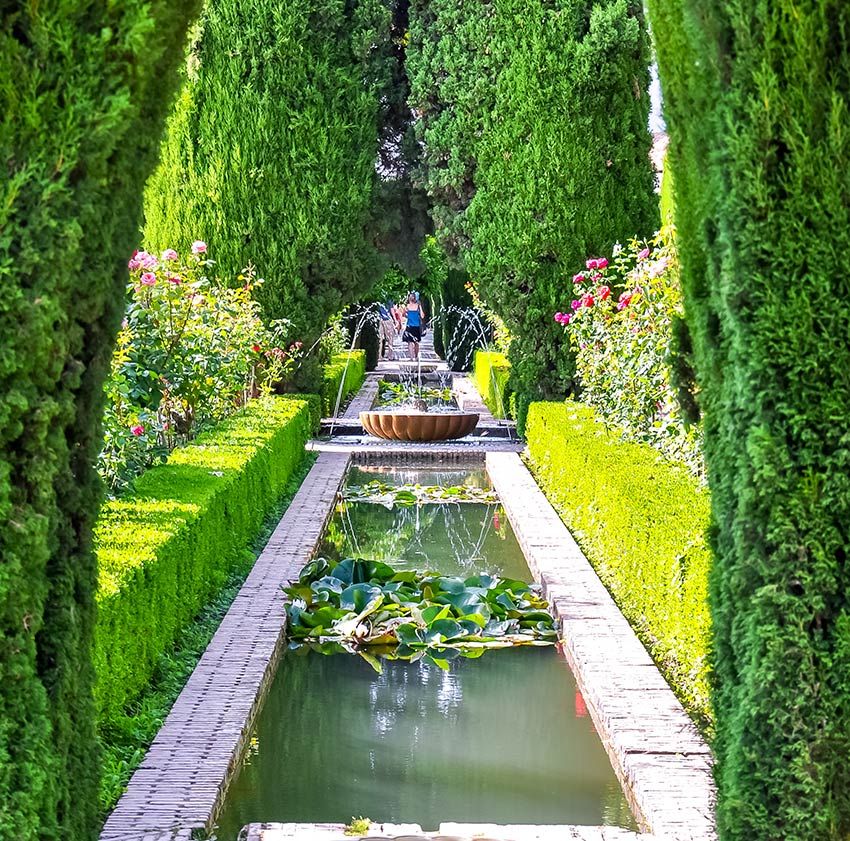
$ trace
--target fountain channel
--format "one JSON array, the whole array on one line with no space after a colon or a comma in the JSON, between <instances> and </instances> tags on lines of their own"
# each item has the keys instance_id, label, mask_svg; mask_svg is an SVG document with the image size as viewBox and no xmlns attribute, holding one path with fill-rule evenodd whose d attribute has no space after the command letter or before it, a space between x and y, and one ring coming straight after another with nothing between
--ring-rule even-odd
<instances>
[{"instance_id":1,"label":"fountain channel","mask_svg":"<svg viewBox=\"0 0 850 841\"><path fill-rule=\"evenodd\" d=\"M428 831L447 821L468 823L608 825L635 828L634 819L569 668L557 647L520 647L489 651L477 659L456 658L445 671L426 661L384 660L380 674L365 660L351 653L326 656L302 646L288 651L282 659L255 724L248 751L227 793L215 836L220 841L234 841L244 824L264 822L341 822L364 816L376 822L417 823ZM483 469L383 467L352 467L317 554L330 558L358 557L389 562L397 569L433 570L447 576L467 577L484 573L531 582L531 577L521 550ZM425 486L438 487L461 500L409 501ZM381 501L361 501L370 494Z\"/></svg>"}]
</instances>

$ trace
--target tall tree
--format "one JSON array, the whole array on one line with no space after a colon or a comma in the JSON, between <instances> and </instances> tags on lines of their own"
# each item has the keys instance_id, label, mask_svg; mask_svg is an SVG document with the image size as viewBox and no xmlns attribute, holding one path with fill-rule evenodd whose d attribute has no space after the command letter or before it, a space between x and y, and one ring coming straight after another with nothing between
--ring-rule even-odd
<instances>
[{"instance_id":1,"label":"tall tree","mask_svg":"<svg viewBox=\"0 0 850 841\"><path fill-rule=\"evenodd\" d=\"M90 0L50 0L40 3L12 0L0 6L0 154L4 163L0 184L0 423L0 654L0 838L85 840L95 836L99 765L95 739L90 652L95 581L90 529L99 504L100 488L93 466L99 447L103 383L124 300L127 256L135 241L141 214L141 187L154 163L188 22L196 10L197 0L123 0L107 3Z\"/></svg>"},{"instance_id":2,"label":"tall tree","mask_svg":"<svg viewBox=\"0 0 850 841\"><path fill-rule=\"evenodd\" d=\"M291 319L302 337L316 336L331 313L338 311L381 276L377 255L374 198L378 182L376 167L382 118L381 92L385 92L394 69L388 54L392 18L390 8L380 0L292 0L208 0L187 62L187 82L168 124L161 165L147 187L145 237L149 247L188 247L195 238L207 241L225 276L234 276L251 262L266 281L260 294L268 316Z\"/></svg>"},{"instance_id":3,"label":"tall tree","mask_svg":"<svg viewBox=\"0 0 850 841\"><path fill-rule=\"evenodd\" d=\"M850 308L850 6L841 0L807 0L793 4L779 0L649 0L671 140L669 162L673 170L687 318L693 338L712 500L714 564L711 581L713 623L719 831L723 839L846 839L850 833L850 535Z\"/></svg>"},{"instance_id":4,"label":"tall tree","mask_svg":"<svg viewBox=\"0 0 850 841\"><path fill-rule=\"evenodd\" d=\"M572 387L573 361L564 350L562 330L551 318L587 255L608 253L617 240L652 231L658 224L649 151L649 44L641 4L635 0L555 0L507 0L494 4L476 0L463 0L460 10L452 0L432 0L417 6L418 74L411 70L414 109L420 116L425 147L425 180L435 205L434 218L444 241L460 249L461 257L484 299L506 322L515 337L510 350L521 424L530 399L565 395Z\"/></svg>"}]
</instances>

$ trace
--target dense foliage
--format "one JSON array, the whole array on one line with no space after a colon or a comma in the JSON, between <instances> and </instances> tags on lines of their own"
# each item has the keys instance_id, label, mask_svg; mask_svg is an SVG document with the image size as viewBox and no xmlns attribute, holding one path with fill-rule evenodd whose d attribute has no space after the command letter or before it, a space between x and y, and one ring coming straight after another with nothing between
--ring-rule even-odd
<instances>
[{"instance_id":1,"label":"dense foliage","mask_svg":"<svg viewBox=\"0 0 850 841\"><path fill-rule=\"evenodd\" d=\"M511 393L509 389L510 365L506 356L496 351L476 351L472 375L473 381L483 401L495 418L507 418L511 412Z\"/></svg>"},{"instance_id":2,"label":"dense foliage","mask_svg":"<svg viewBox=\"0 0 850 841\"><path fill-rule=\"evenodd\" d=\"M94 465L100 444L99 423L110 351L121 313L126 276L126 256L133 248L141 212L139 189L152 168L189 21L198 0L124 0L109 3L73 0L56 3L9 2L0 6L0 161L0 277L3 289L0 317L0 540L0 639L0 837L22 839L90 839L96 822L98 759L95 743L90 646L94 613L95 564L91 549L91 525L99 502L99 484Z\"/></svg>"},{"instance_id":3,"label":"dense foliage","mask_svg":"<svg viewBox=\"0 0 850 841\"><path fill-rule=\"evenodd\" d=\"M302 456L309 429L309 410L303 401L280 398L260 398L188 446L175 450L164 464L149 469L136 482L132 493L106 503L96 526L96 548L99 568L98 609L94 649L97 706L104 716L114 715L147 684L157 659L174 640L176 634L220 588L240 556L260 528L266 514L277 502Z\"/></svg>"},{"instance_id":4,"label":"dense foliage","mask_svg":"<svg viewBox=\"0 0 850 841\"><path fill-rule=\"evenodd\" d=\"M850 131L850 5L840 0L816 0L793 4L769 0L749 5L725 0L649 0L671 139L668 161L674 175L685 301L701 392L707 467L712 499L714 566L710 593L713 612L718 813L720 837L731 839L846 839L850 833L850 622L850 437L846 426L850 401Z\"/></svg>"},{"instance_id":5,"label":"dense foliage","mask_svg":"<svg viewBox=\"0 0 850 841\"><path fill-rule=\"evenodd\" d=\"M267 316L290 318L302 340L316 338L330 314L341 310L379 277L373 207L378 178L375 167L382 111L379 103L389 65L385 48L390 32L390 12L381 0L272 2L268 0L209 0L194 36L186 68L186 83L170 120L160 165L145 193L145 241L153 248L187 249L196 236L209 243L225 276L234 276L247 265L256 265L266 280L260 295Z\"/></svg>"},{"instance_id":6,"label":"dense foliage","mask_svg":"<svg viewBox=\"0 0 850 841\"><path fill-rule=\"evenodd\" d=\"M527 428L530 465L538 482L579 543L581 547L689 711L704 726L710 721L708 649L710 626L707 594L710 559L705 536L709 518L709 496L684 467L674 466L646 444L626 442L608 428L589 407L569 402L565 403L533 403L530 409Z\"/></svg>"},{"instance_id":7,"label":"dense foliage","mask_svg":"<svg viewBox=\"0 0 850 841\"><path fill-rule=\"evenodd\" d=\"M582 402L592 405L601 416L623 431L627 438L651 444L672 459L686 463L696 476L703 476L699 431L684 414L679 405L679 390L672 378L671 360L675 321L683 315L678 260L670 229L665 231L649 242L632 240L627 247L615 246L610 263L606 257L587 259L584 269L573 276L570 306L564 301L565 312L556 312L553 320L565 326L576 367Z\"/></svg>"},{"instance_id":8,"label":"dense foliage","mask_svg":"<svg viewBox=\"0 0 850 841\"><path fill-rule=\"evenodd\" d=\"M288 321L264 322L254 294L261 282L250 269L237 277L238 285L228 286L211 276L215 266L206 256L206 244L196 240L192 255L182 259L174 249L166 249L159 258L145 252L136 252L130 262L129 302L119 335L106 388L107 401L104 418L104 445L99 458L99 471L113 492L119 489L158 458L191 439L199 429L236 411L248 400L270 390L293 372L302 343L286 344Z\"/></svg>"},{"instance_id":9,"label":"dense foliage","mask_svg":"<svg viewBox=\"0 0 850 841\"><path fill-rule=\"evenodd\" d=\"M609 250L614 242L655 226L657 212L649 154L648 41L640 3L629 0L563 0L554 4L514 0L501 4L432 0L412 12L412 44L408 50L413 106L421 121L420 133L425 143L425 182L432 199L437 230L449 247L456 246L484 301L501 316L516 339L510 350L521 424L531 397L563 395L572 388L573 359L563 352L558 327L547 317L555 310L565 280L585 253Z\"/></svg>"},{"instance_id":10,"label":"dense foliage","mask_svg":"<svg viewBox=\"0 0 850 841\"><path fill-rule=\"evenodd\" d=\"M557 641L557 632L547 603L532 584L485 574L462 578L443 576L434 572L398 569L380 561L349 558L339 561L316 558L303 568L296 583L284 589L290 599L287 609L289 636L295 641L308 644L325 654L348 652L359 654L379 672L383 669L379 658L415 661L424 658L447 671L452 658L479 658L486 650L523 645L551 645Z\"/></svg>"}]
</instances>

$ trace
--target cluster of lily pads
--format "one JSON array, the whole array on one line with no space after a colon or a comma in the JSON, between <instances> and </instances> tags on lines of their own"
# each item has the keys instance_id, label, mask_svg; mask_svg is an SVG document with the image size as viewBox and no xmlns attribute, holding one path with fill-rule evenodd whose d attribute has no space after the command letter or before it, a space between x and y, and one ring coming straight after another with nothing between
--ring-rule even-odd
<instances>
[{"instance_id":1,"label":"cluster of lily pads","mask_svg":"<svg viewBox=\"0 0 850 841\"><path fill-rule=\"evenodd\" d=\"M380 659L427 660L446 670L451 659L480 657L485 650L524 645L552 645L558 636L546 601L532 584L485 574L464 579L411 570L397 570L383 562L349 558L339 562L318 558L305 565L296 584L283 589L291 599L287 606L289 638L294 645L308 645L323 653L356 652L380 672Z\"/></svg>"},{"instance_id":2,"label":"cluster of lily pads","mask_svg":"<svg viewBox=\"0 0 850 841\"><path fill-rule=\"evenodd\" d=\"M409 506L426 503L459 502L471 502L493 504L499 502L495 490L468 485L449 486L410 484L392 485L376 479L365 484L348 486L342 493L343 500L349 502L365 502L381 504L390 507L394 505Z\"/></svg>"},{"instance_id":3,"label":"cluster of lily pads","mask_svg":"<svg viewBox=\"0 0 850 841\"><path fill-rule=\"evenodd\" d=\"M451 388L436 388L424 386L414 386L404 383L381 381L379 389L381 403L386 406L401 405L412 400L423 400L427 403L449 403L453 400Z\"/></svg>"}]
</instances>

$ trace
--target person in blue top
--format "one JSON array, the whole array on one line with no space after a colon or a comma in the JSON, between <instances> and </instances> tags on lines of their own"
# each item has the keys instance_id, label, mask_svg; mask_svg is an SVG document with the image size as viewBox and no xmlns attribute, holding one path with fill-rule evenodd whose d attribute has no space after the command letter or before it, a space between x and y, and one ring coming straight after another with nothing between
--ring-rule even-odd
<instances>
[{"instance_id":1,"label":"person in blue top","mask_svg":"<svg viewBox=\"0 0 850 841\"><path fill-rule=\"evenodd\" d=\"M394 343L396 335L396 324L393 312L394 308L391 302L378 304L378 312L380 320L379 347L381 358L390 361L394 361Z\"/></svg>"},{"instance_id":2,"label":"person in blue top","mask_svg":"<svg viewBox=\"0 0 850 841\"><path fill-rule=\"evenodd\" d=\"M407 300L406 311L406 326L403 335L402 340L408 344L408 352L410 360L418 360L419 354L419 344L425 329L425 314L417 292L410 292Z\"/></svg>"}]
</instances>

